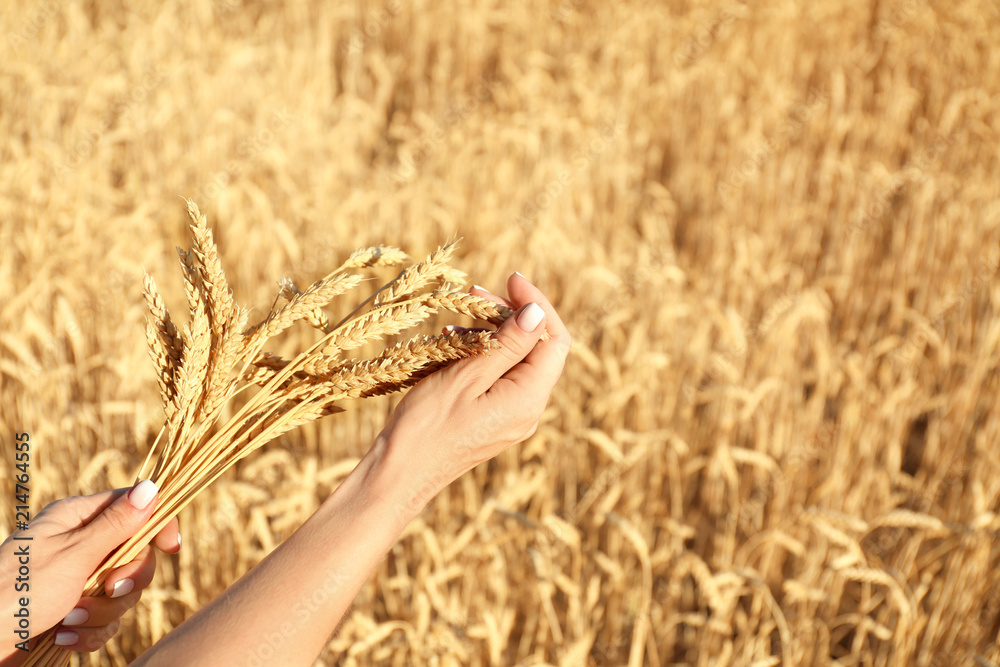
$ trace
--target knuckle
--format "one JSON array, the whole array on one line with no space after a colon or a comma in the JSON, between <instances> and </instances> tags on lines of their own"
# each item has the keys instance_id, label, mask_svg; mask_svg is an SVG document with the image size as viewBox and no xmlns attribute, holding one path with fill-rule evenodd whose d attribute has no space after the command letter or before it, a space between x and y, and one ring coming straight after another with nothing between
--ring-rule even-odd
<instances>
[{"instance_id":1,"label":"knuckle","mask_svg":"<svg viewBox=\"0 0 1000 667\"><path fill-rule=\"evenodd\" d=\"M125 532L127 530L131 530L132 526L128 516L124 512L120 511L116 508L111 508L104 512L104 523L110 533L116 534Z\"/></svg>"},{"instance_id":2,"label":"knuckle","mask_svg":"<svg viewBox=\"0 0 1000 667\"><path fill-rule=\"evenodd\" d=\"M454 377L454 381L447 387L443 393L443 397L449 405L455 403L461 396L465 395L474 387L486 380L490 374L482 365L469 365L464 368L464 372Z\"/></svg>"},{"instance_id":3,"label":"knuckle","mask_svg":"<svg viewBox=\"0 0 1000 667\"><path fill-rule=\"evenodd\" d=\"M95 651L99 649L106 643L106 639L102 638L105 629L101 629L96 631L87 633L86 637L81 640L80 644L89 652Z\"/></svg>"},{"instance_id":4,"label":"knuckle","mask_svg":"<svg viewBox=\"0 0 1000 667\"><path fill-rule=\"evenodd\" d=\"M127 514L118 507L113 506L104 513L104 520L111 529L116 532L121 532L131 527L131 523Z\"/></svg>"},{"instance_id":5,"label":"knuckle","mask_svg":"<svg viewBox=\"0 0 1000 667\"><path fill-rule=\"evenodd\" d=\"M121 598L118 606L117 613L119 617L123 615L132 608L137 605L141 597L141 590L129 594Z\"/></svg>"},{"instance_id":6,"label":"knuckle","mask_svg":"<svg viewBox=\"0 0 1000 667\"><path fill-rule=\"evenodd\" d=\"M518 345L514 342L507 339L502 342L502 343L493 353L498 355L506 361L513 363L521 360L524 356Z\"/></svg>"},{"instance_id":7,"label":"knuckle","mask_svg":"<svg viewBox=\"0 0 1000 667\"><path fill-rule=\"evenodd\" d=\"M107 643L118 631L120 624L120 620L115 620L106 626L97 630L96 632L92 633L88 639L87 644L89 650L93 651L99 649Z\"/></svg>"},{"instance_id":8,"label":"knuckle","mask_svg":"<svg viewBox=\"0 0 1000 667\"><path fill-rule=\"evenodd\" d=\"M80 500L80 496L70 496L53 501L44 506L39 515L42 513L50 513L59 511L70 508Z\"/></svg>"}]
</instances>

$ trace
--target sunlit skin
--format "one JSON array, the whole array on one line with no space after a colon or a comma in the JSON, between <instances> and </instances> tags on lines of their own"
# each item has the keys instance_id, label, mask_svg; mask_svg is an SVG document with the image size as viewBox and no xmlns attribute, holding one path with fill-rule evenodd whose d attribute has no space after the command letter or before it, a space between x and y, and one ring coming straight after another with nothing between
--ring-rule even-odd
<instances>
[{"instance_id":1,"label":"sunlit skin","mask_svg":"<svg viewBox=\"0 0 1000 667\"><path fill-rule=\"evenodd\" d=\"M343 617L357 593L409 522L418 515L433 497L462 474L533 434L553 388L561 374L570 344L570 334L545 296L519 273L507 279L507 300L477 287L472 293L519 309L497 332L498 350L457 362L425 379L407 393L357 467L294 534L235 584L144 653L133 665L200 665L240 664L257 659L271 665L311 665ZM50 626L64 617L79 596L68 602L72 585L77 593L96 565L88 563L62 579L59 607L45 617ZM117 571L109 583L130 575L144 587L152 577L152 550L136 562ZM157 545L176 551L176 524L171 524L157 538ZM103 642L112 636L120 612L92 634ZM97 546L80 540L67 548L93 553ZM130 606L139 600L137 591L120 599L131 598ZM78 650L93 650L99 646L74 646ZM133 575L118 574L134 565ZM541 341L542 331L547 331L551 340ZM16 655L3 665L20 663ZM152 503L141 513L148 518ZM12 609L17 601L4 599Z\"/></svg>"},{"instance_id":2,"label":"sunlit skin","mask_svg":"<svg viewBox=\"0 0 1000 667\"><path fill-rule=\"evenodd\" d=\"M12 619L19 606L19 596L29 598L30 630L33 637L58 624L65 648L78 651L93 651L104 645L117 631L120 617L138 602L142 590L153 580L156 560L154 546L165 553L177 553L181 547L176 518L170 522L132 562L112 571L105 584L106 597L81 597L82 592L88 578L109 553L137 531L151 515L158 499L154 496L141 499L147 503L141 511L133 505L126 494L128 488L80 497L70 497L49 504L29 523L28 528L12 534L0 548L0 576L4 582L16 581L18 568L18 549L28 544L28 593L16 593L12 586L4 585L0 602L3 618ZM3 641L1 666L12 667L22 663L27 653L15 648L12 641ZM30 541L13 539L31 537Z\"/></svg>"}]
</instances>

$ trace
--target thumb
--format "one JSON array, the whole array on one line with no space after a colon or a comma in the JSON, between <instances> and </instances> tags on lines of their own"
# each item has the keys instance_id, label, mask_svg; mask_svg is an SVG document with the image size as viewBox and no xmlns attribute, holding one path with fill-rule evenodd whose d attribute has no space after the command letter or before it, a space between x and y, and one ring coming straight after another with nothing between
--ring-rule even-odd
<instances>
[{"instance_id":1,"label":"thumb","mask_svg":"<svg viewBox=\"0 0 1000 667\"><path fill-rule=\"evenodd\" d=\"M474 365L470 365L478 372L472 387L478 395L484 393L501 377L525 358L539 340L544 330L541 323L545 316L544 310L537 304L532 302L525 305L521 308L501 326L493 338L500 346L485 355L479 355L474 358Z\"/></svg>"},{"instance_id":2,"label":"thumb","mask_svg":"<svg viewBox=\"0 0 1000 667\"><path fill-rule=\"evenodd\" d=\"M89 523L78 531L79 543L84 557L93 562L94 570L106 558L109 553L133 535L146 523L153 511L158 490L155 484L147 478L118 498Z\"/></svg>"}]
</instances>

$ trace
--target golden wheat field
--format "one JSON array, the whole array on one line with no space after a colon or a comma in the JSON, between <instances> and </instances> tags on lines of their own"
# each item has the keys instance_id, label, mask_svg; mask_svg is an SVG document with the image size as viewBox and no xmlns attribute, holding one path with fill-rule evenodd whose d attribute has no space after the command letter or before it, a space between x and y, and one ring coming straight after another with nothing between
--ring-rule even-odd
<instances>
[{"instance_id":1,"label":"golden wheat field","mask_svg":"<svg viewBox=\"0 0 1000 667\"><path fill-rule=\"evenodd\" d=\"M31 508L61 497L130 485L164 419L144 335L143 272L155 276L168 305L181 311L184 297L175 247L187 245L186 197L206 214L237 301L266 314L283 276L308 286L362 246L390 243L417 258L461 236L453 264L497 292L510 272L521 271L549 295L574 335L573 351L536 435L454 483L404 532L316 663L334 665L735 665L1000 665L1000 10L992 0L686 2L557 0L502 4L491 0L354 2L29 0L5 3L0 20L0 391L3 447L2 537L14 524L11 443L18 432L31 433ZM359 460L399 399L398 395L342 403L343 411L282 437L236 466L179 515L185 545L178 557L161 555L156 579L108 647L73 664L124 665L235 581L300 525ZM263 637L248 664L270 665L281 653L282 636ZM287 335L290 350L310 345L317 333L304 326ZM438 318L425 331L466 320Z\"/></svg>"}]
</instances>

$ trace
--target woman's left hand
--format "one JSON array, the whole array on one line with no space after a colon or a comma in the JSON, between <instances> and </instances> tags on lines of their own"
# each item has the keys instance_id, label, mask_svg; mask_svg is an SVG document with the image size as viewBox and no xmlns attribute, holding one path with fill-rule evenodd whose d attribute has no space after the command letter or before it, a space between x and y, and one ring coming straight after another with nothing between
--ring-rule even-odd
<instances>
[{"instance_id":1,"label":"woman's left hand","mask_svg":"<svg viewBox=\"0 0 1000 667\"><path fill-rule=\"evenodd\" d=\"M18 622L16 614L27 600L29 637L33 638L58 624L56 644L75 651L94 651L104 645L117 631L120 617L138 602L142 591L153 579L156 560L152 545L146 547L135 560L111 572L105 584L106 597L81 597L86 582L111 552L139 530L151 516L157 500L157 488L147 479L131 489L121 489L80 497L70 497L50 503L29 522L27 527L12 534L0 546L0 572L4 583L0 604L4 617ZM166 553L177 553L180 547L180 536L175 518L154 539L153 544ZM25 655L22 650L7 656Z\"/></svg>"}]
</instances>

